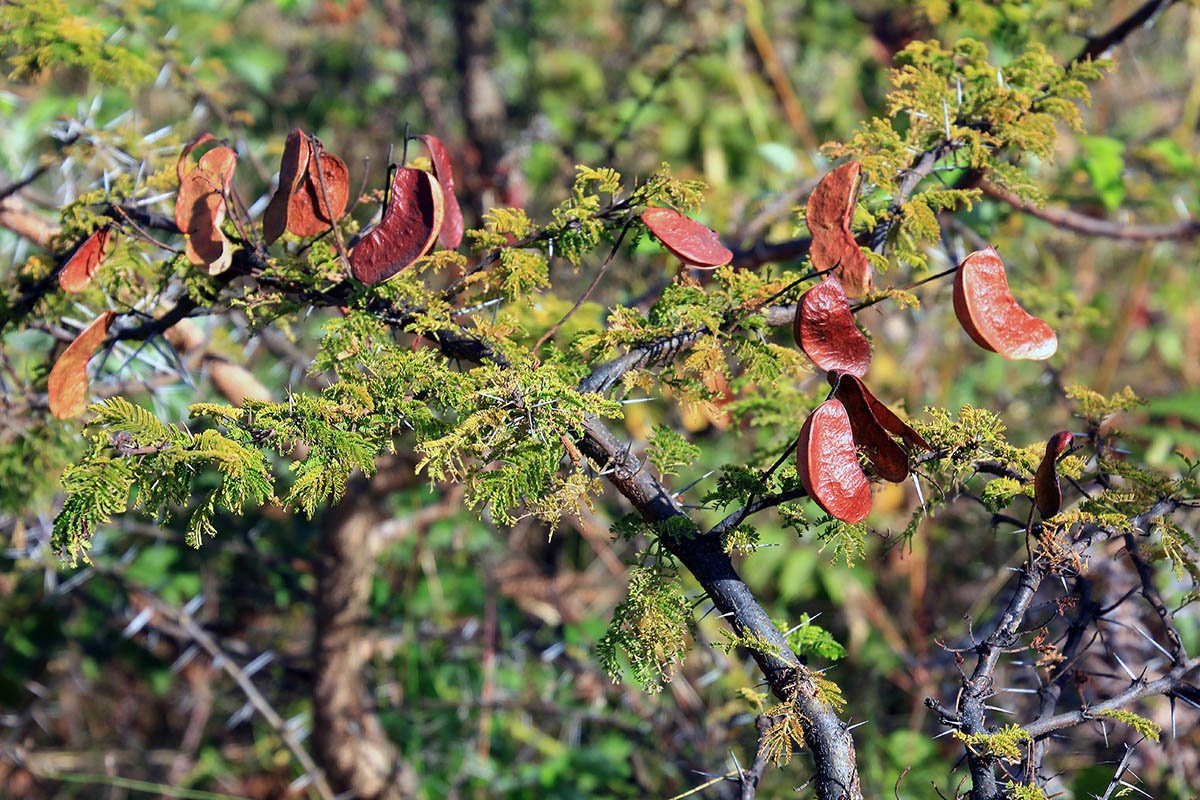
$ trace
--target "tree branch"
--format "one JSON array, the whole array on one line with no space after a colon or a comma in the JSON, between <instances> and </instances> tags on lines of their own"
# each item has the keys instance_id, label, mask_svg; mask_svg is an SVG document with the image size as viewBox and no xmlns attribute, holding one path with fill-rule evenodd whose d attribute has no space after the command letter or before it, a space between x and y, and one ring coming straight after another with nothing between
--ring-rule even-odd
<instances>
[{"instance_id":1,"label":"tree branch","mask_svg":"<svg viewBox=\"0 0 1200 800\"><path fill-rule=\"evenodd\" d=\"M1065 229L1087 235L1130 241L1189 240L1200 237L1200 220L1191 219L1172 224L1124 224L1083 214L1070 209L1053 207L1041 208L1003 189L981 180L979 187L984 194L1007 204L1017 210Z\"/></svg>"}]
</instances>

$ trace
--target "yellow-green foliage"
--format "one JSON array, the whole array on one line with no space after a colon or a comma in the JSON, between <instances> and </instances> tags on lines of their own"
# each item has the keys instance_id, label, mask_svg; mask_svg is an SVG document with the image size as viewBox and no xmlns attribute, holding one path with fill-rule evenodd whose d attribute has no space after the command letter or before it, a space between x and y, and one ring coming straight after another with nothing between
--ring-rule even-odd
<instances>
[{"instance_id":1,"label":"yellow-green foliage","mask_svg":"<svg viewBox=\"0 0 1200 800\"><path fill-rule=\"evenodd\" d=\"M1016 724L1011 724L992 734L981 733L973 734L966 734L959 730L954 730L954 736L964 743L966 747L981 757L992 757L1014 762L1020 761L1033 740L1029 733Z\"/></svg>"},{"instance_id":2,"label":"yellow-green foliage","mask_svg":"<svg viewBox=\"0 0 1200 800\"><path fill-rule=\"evenodd\" d=\"M862 162L864 185L875 187L875 203L888 203L899 194L900 182L926 153L936 153L938 164L984 170L992 182L1025 197L1041 198L1036 184L1009 159L1025 152L1046 160L1052 156L1059 121L1081 130L1081 116L1075 101L1091 101L1085 81L1098 79L1103 65L1085 61L1062 68L1041 44L1035 43L1004 64L991 63L985 44L966 37L950 48L936 41L912 42L898 56L889 74L893 89L886 100L889 119L872 118L846 142L826 144L826 152L833 157L849 156ZM897 208L881 210L875 218L889 223L893 214L900 215L892 244L894 257L922 268L928 263L923 247L941 236L935 216L938 210L970 204L978 195L978 191L938 188L915 192Z\"/></svg>"},{"instance_id":3,"label":"yellow-green foliage","mask_svg":"<svg viewBox=\"0 0 1200 800\"><path fill-rule=\"evenodd\" d=\"M616 680L627 664L636 680L649 691L661 691L670 680L675 667L684 659L690 637L691 616L690 607L674 566L660 563L632 568L626 598L617 606L607 632L598 645L598 654L605 669Z\"/></svg>"},{"instance_id":4,"label":"yellow-green foliage","mask_svg":"<svg viewBox=\"0 0 1200 800\"><path fill-rule=\"evenodd\" d=\"M64 0L22 0L22 2L0 4L0 33L12 70L9 77L16 79L35 77L54 67L75 67L83 69L105 84L134 85L153 80L157 67L142 54L109 41L111 31L104 28L91 16L80 13Z\"/></svg>"},{"instance_id":5,"label":"yellow-green foliage","mask_svg":"<svg viewBox=\"0 0 1200 800\"><path fill-rule=\"evenodd\" d=\"M1111 719L1131 727L1147 739L1154 742L1159 742L1161 733L1161 727L1155 723L1131 711L1119 709L1108 709L1099 711L1090 712L1091 716L1098 718Z\"/></svg>"}]
</instances>

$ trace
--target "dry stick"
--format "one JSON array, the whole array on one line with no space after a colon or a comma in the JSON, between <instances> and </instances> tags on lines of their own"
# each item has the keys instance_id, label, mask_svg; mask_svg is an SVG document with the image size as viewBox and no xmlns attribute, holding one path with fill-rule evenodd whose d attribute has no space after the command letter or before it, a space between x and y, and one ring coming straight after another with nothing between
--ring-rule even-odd
<instances>
[{"instance_id":1,"label":"dry stick","mask_svg":"<svg viewBox=\"0 0 1200 800\"><path fill-rule=\"evenodd\" d=\"M326 209L330 219L331 228L333 232L338 253L346 273L350 274L350 265L340 230L334 217L334 210L329 198L326 182L320 157L323 150L323 144L314 136L310 136L310 144L313 155L310 159L316 164L319 183Z\"/></svg>"},{"instance_id":2,"label":"dry stick","mask_svg":"<svg viewBox=\"0 0 1200 800\"><path fill-rule=\"evenodd\" d=\"M1159 12L1172 4L1175 0L1149 0L1101 36L1088 38L1086 44L1079 54L1073 58L1071 64L1094 59L1101 56L1126 39L1131 33L1150 22Z\"/></svg>"},{"instance_id":3,"label":"dry stick","mask_svg":"<svg viewBox=\"0 0 1200 800\"><path fill-rule=\"evenodd\" d=\"M767 755L766 736L767 732L774 723L773 718L760 714L756 720L756 728L759 734L756 747L755 757L749 769L740 775L741 785L741 800L753 800L756 794L758 786L769 762Z\"/></svg>"},{"instance_id":4,"label":"dry stick","mask_svg":"<svg viewBox=\"0 0 1200 800\"><path fill-rule=\"evenodd\" d=\"M627 218L607 258L587 289L566 314L553 326L542 335L532 348L532 352L536 353L544 343L556 333L561 327L581 306L588 298L597 286L613 260L634 218L631 213Z\"/></svg>"},{"instance_id":5,"label":"dry stick","mask_svg":"<svg viewBox=\"0 0 1200 800\"><path fill-rule=\"evenodd\" d=\"M132 219L122 207L114 204L111 208L117 213L147 242L161 249L177 254L181 254L185 251L164 243L156 239L146 231Z\"/></svg>"},{"instance_id":6,"label":"dry stick","mask_svg":"<svg viewBox=\"0 0 1200 800\"><path fill-rule=\"evenodd\" d=\"M1200 220L1190 219L1174 224L1123 224L1090 216L1064 208L1053 207L1041 208L1024 200L1012 193L982 180L978 186L985 195L1005 203L1017 210L1065 229L1088 235L1130 241L1188 240L1200 237Z\"/></svg>"},{"instance_id":7,"label":"dry stick","mask_svg":"<svg viewBox=\"0 0 1200 800\"><path fill-rule=\"evenodd\" d=\"M909 284L894 291L907 291L938 279L954 274L959 269L956 266ZM860 303L850 308L852 314L869 307L887 298L886 293L878 297Z\"/></svg>"}]
</instances>

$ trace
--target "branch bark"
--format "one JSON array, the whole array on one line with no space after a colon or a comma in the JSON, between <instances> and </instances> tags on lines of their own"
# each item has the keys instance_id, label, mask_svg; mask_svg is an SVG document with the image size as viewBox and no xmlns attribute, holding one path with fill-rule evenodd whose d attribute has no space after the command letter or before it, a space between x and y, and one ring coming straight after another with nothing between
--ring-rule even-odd
<instances>
[{"instance_id":1,"label":"branch bark","mask_svg":"<svg viewBox=\"0 0 1200 800\"><path fill-rule=\"evenodd\" d=\"M1003 189L981 180L979 187L984 194L1007 204L1019 211L1051 223L1061 228L1087 235L1130 241L1189 240L1200 237L1200 221L1191 219L1172 224L1124 224L1083 214L1067 208L1052 207L1041 208Z\"/></svg>"}]
</instances>

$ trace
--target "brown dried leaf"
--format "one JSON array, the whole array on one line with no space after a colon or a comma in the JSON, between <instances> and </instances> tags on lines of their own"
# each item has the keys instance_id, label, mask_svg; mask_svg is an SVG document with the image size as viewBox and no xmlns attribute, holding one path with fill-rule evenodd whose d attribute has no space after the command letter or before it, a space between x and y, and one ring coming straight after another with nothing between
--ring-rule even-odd
<instances>
[{"instance_id":1,"label":"brown dried leaf","mask_svg":"<svg viewBox=\"0 0 1200 800\"><path fill-rule=\"evenodd\" d=\"M69 344L55 363L48 378L48 396L51 413L59 419L68 419L79 415L86 409L87 381L86 369L88 361L105 340L109 329L116 315L114 311L106 311L98 317Z\"/></svg>"},{"instance_id":2,"label":"brown dried leaf","mask_svg":"<svg viewBox=\"0 0 1200 800\"><path fill-rule=\"evenodd\" d=\"M443 191L444 207L444 220L438 236L440 242L444 248L452 250L459 248L464 232L464 222L461 210L455 194L455 184L452 165L447 149L437 137L430 135L422 135L414 137L423 142L429 150L435 176L438 180Z\"/></svg>"},{"instance_id":3,"label":"brown dried leaf","mask_svg":"<svg viewBox=\"0 0 1200 800\"><path fill-rule=\"evenodd\" d=\"M914 450L918 449L932 452L933 449L926 440L873 395L861 381L855 377L843 374L840 381L837 372L831 372L826 376L832 386L848 383L853 387L845 390L861 393L875 418L887 433L898 437Z\"/></svg>"},{"instance_id":4,"label":"brown dried leaf","mask_svg":"<svg viewBox=\"0 0 1200 800\"><path fill-rule=\"evenodd\" d=\"M799 301L794 322L794 336L798 346L816 365L825 370L838 370L862 377L868 369L871 358L870 342L854 323L848 300L839 281L830 275L821 283L807 290Z\"/></svg>"},{"instance_id":5,"label":"brown dried leaf","mask_svg":"<svg viewBox=\"0 0 1200 800\"><path fill-rule=\"evenodd\" d=\"M178 182L182 183L184 176L188 170L187 165L187 161L188 157L193 150L200 145L210 141L215 141L215 137L210 132L205 132L200 135L185 145L177 161L177 178Z\"/></svg>"},{"instance_id":6,"label":"brown dried leaf","mask_svg":"<svg viewBox=\"0 0 1200 800\"><path fill-rule=\"evenodd\" d=\"M113 225L105 225L92 233L70 257L59 273L59 282L62 289L70 294L82 291L91 281L109 251L109 247L112 242Z\"/></svg>"},{"instance_id":7,"label":"brown dried leaf","mask_svg":"<svg viewBox=\"0 0 1200 800\"><path fill-rule=\"evenodd\" d=\"M866 453L876 474L886 480L897 483L906 480L909 474L909 459L907 454L891 437L878 419L868 399L870 394L858 378L848 373L838 373L831 371L828 376L837 399L841 401L849 417L856 445Z\"/></svg>"},{"instance_id":8,"label":"brown dried leaf","mask_svg":"<svg viewBox=\"0 0 1200 800\"><path fill-rule=\"evenodd\" d=\"M380 223L360 240L351 253L350 260L352 276L368 285L385 281L410 266L430 249L442 225L444 216L444 201L440 184L427 171L399 166L393 177L389 200Z\"/></svg>"},{"instance_id":9,"label":"brown dried leaf","mask_svg":"<svg viewBox=\"0 0 1200 800\"><path fill-rule=\"evenodd\" d=\"M232 257L232 248L220 227L226 215L226 202L224 196L200 169L196 168L189 172L181 185L176 207L177 220L181 217L186 224L182 229L186 236L185 251L192 265L205 266L210 275L218 274L229 267ZM181 215L181 208L187 209Z\"/></svg>"}]
</instances>

